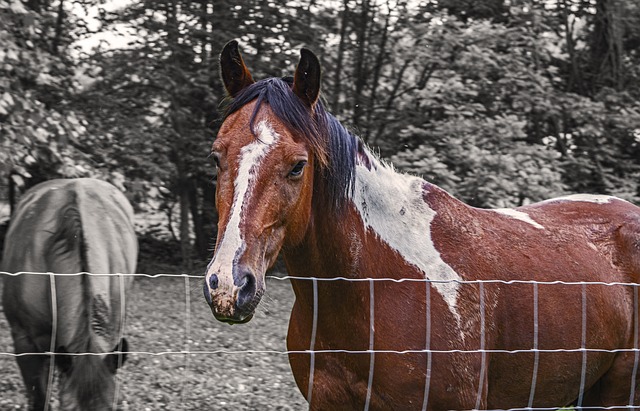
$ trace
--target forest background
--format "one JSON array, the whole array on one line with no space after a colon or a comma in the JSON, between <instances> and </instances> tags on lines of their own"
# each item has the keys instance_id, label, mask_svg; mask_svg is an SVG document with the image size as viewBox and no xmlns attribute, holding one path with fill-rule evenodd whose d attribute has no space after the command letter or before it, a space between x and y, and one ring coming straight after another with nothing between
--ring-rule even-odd
<instances>
[{"instance_id":1,"label":"forest background","mask_svg":"<svg viewBox=\"0 0 640 411\"><path fill-rule=\"evenodd\" d=\"M188 269L204 270L202 263L211 255L217 220L214 204L216 169L207 154L220 123L220 103L224 97L217 64L219 51L228 40L238 39L255 79L292 74L302 45L315 51L322 61L324 97L331 111L363 140L401 170L420 175L468 203L480 207L510 207L575 192L609 194L640 204L640 2L633 0L295 0L287 1L265 0L132 0L121 2L98 0L0 0L0 196L10 209L26 189L42 181L60 177L97 177L112 182L126 193L146 224L140 225L141 247Z\"/></svg>"}]
</instances>

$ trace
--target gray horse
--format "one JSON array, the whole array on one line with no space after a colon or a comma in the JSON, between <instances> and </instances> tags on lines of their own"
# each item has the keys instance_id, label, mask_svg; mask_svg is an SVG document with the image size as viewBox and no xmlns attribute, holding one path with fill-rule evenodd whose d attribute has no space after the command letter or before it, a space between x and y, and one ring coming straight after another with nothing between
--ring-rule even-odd
<instances>
[{"instance_id":1,"label":"gray horse","mask_svg":"<svg viewBox=\"0 0 640 411\"><path fill-rule=\"evenodd\" d=\"M138 247L133 225L133 210L125 196L112 185L96 179L62 179L48 181L34 187L23 196L12 218L5 242L1 270L12 273L25 272L46 272L77 275L55 275L21 274L4 278L3 308L10 325L16 354L55 352L55 364L60 376L60 407L65 410L109 410L115 403L115 372L125 359L125 355L112 353L129 351L123 336L126 291L130 288L134 277L126 275L92 275L99 274L135 272ZM26 388L30 409L39 410L48 407L51 356L39 354L16 357Z\"/></svg>"}]
</instances>

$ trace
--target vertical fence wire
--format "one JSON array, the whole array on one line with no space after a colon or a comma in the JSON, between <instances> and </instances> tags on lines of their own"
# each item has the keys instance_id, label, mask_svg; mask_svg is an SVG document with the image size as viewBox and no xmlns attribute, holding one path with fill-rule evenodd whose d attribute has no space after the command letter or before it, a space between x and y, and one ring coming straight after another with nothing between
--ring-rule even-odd
<instances>
[{"instance_id":1,"label":"vertical fence wire","mask_svg":"<svg viewBox=\"0 0 640 411\"><path fill-rule=\"evenodd\" d=\"M185 332L184 347L183 351L184 355L184 376L180 396L183 409L187 409L186 396L189 374L188 374L190 363L190 350L191 328L191 312L190 308L191 304L191 297L190 280L188 275L183 275L184 279L185 299Z\"/></svg>"},{"instance_id":2,"label":"vertical fence wire","mask_svg":"<svg viewBox=\"0 0 640 411\"><path fill-rule=\"evenodd\" d=\"M537 381L539 362L539 358L540 354L538 350L539 346L539 305L538 284L534 282L533 285L533 325L534 329L533 342L534 362L530 392L528 404L528 409L532 409L533 405Z\"/></svg>"},{"instance_id":3,"label":"vertical fence wire","mask_svg":"<svg viewBox=\"0 0 640 411\"><path fill-rule=\"evenodd\" d=\"M368 411L370 404L371 397L374 372L375 357L374 344L375 322L374 310L375 306L374 299L374 282L372 279L369 281L370 297L370 305L369 309L370 313L369 345L370 359L370 363L368 381L366 400L365 402L364 411Z\"/></svg>"},{"instance_id":4,"label":"vertical fence wire","mask_svg":"<svg viewBox=\"0 0 640 411\"><path fill-rule=\"evenodd\" d=\"M480 317L480 341L481 363L481 371L479 376L479 380L477 397L475 409L480 409L482 402L485 384L484 379L486 372L486 365L485 336L486 332L485 327L485 312L484 289L484 283L480 281L479 286L479 295Z\"/></svg>"},{"instance_id":5,"label":"vertical fence wire","mask_svg":"<svg viewBox=\"0 0 640 411\"><path fill-rule=\"evenodd\" d=\"M577 402L577 408L582 410L582 405L584 397L584 393L586 381L587 355L586 345L587 333L587 301L586 284L582 283L582 302L581 306L582 318L582 326L581 345L582 359L581 378L580 383L579 396Z\"/></svg>"},{"instance_id":6,"label":"vertical fence wire","mask_svg":"<svg viewBox=\"0 0 640 411\"><path fill-rule=\"evenodd\" d=\"M52 316L52 327L50 343L50 362L47 381L47 389L45 401L44 411L48 411L51 399L53 383L55 367L55 353L57 334L57 322L58 318L57 311L57 295L55 275L54 273L48 273L50 278L51 294Z\"/></svg>"},{"instance_id":7,"label":"vertical fence wire","mask_svg":"<svg viewBox=\"0 0 640 411\"><path fill-rule=\"evenodd\" d=\"M117 348L118 353L116 354L118 363L117 368L119 370L123 364L123 340L125 331L126 311L126 306L125 287L124 276L118 272L119 289L120 295L120 329L118 337ZM112 410L115 411L118 409L118 405L120 386L120 379L116 377L115 380L114 396L112 406Z\"/></svg>"},{"instance_id":8,"label":"vertical fence wire","mask_svg":"<svg viewBox=\"0 0 640 411\"><path fill-rule=\"evenodd\" d=\"M635 400L636 381L637 377L638 365L640 352L638 351L639 325L638 300L638 285L632 286L633 290L633 296L634 308L633 317L634 341L633 345L634 351L634 363L631 380L630 388L629 407L632 408L634 404Z\"/></svg>"},{"instance_id":9,"label":"vertical fence wire","mask_svg":"<svg viewBox=\"0 0 640 411\"><path fill-rule=\"evenodd\" d=\"M318 316L318 288L317 279L313 278L312 284L313 288L313 311L312 330L309 349L310 353L310 368L308 381L307 400L309 405L313 404L312 403L313 385L314 380L315 364L315 345L317 328Z\"/></svg>"},{"instance_id":10,"label":"vertical fence wire","mask_svg":"<svg viewBox=\"0 0 640 411\"><path fill-rule=\"evenodd\" d=\"M427 409L430 386L432 361L431 342L431 285L429 281L425 281L425 297L426 325L425 346L425 350L427 355L427 359L425 381L425 385L423 399L422 411L426 411Z\"/></svg>"}]
</instances>

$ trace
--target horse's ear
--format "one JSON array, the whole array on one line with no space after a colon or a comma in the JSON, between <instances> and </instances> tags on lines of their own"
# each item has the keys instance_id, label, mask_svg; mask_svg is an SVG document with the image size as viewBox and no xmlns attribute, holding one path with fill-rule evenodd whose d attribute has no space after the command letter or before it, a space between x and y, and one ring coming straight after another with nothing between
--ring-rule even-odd
<instances>
[{"instance_id":1,"label":"horse's ear","mask_svg":"<svg viewBox=\"0 0 640 411\"><path fill-rule=\"evenodd\" d=\"M246 87L254 83L254 81L241 56L238 47L238 43L236 40L232 40L225 45L220 56L220 67L221 75L225 89L231 97L235 97L238 93Z\"/></svg>"},{"instance_id":2,"label":"horse's ear","mask_svg":"<svg viewBox=\"0 0 640 411\"><path fill-rule=\"evenodd\" d=\"M296 69L294 76L293 89L294 93L309 107L313 107L317 100L319 95L320 89L321 70L319 61L315 54L306 48L301 48L301 57Z\"/></svg>"}]
</instances>

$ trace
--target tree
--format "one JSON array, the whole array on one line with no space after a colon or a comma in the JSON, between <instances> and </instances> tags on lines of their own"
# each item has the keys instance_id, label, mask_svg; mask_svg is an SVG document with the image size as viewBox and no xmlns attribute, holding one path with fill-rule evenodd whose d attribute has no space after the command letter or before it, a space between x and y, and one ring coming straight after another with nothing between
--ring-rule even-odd
<instances>
[{"instance_id":1,"label":"tree","mask_svg":"<svg viewBox=\"0 0 640 411\"><path fill-rule=\"evenodd\" d=\"M0 5L0 34L3 44L0 54L4 63L0 68L0 148L0 176L9 178L11 205L15 202L16 189L23 190L41 181L57 177L99 176L121 186L123 176L115 170L105 170L84 153L82 148L94 138L86 132L88 123L81 110L74 109L73 102L80 87L78 77L82 68L76 69L71 61L71 44L77 33L72 31L64 31L63 27L74 19L66 12L67 2L31 1L26 3L16 0L1 0Z\"/></svg>"},{"instance_id":2,"label":"tree","mask_svg":"<svg viewBox=\"0 0 640 411\"><path fill-rule=\"evenodd\" d=\"M446 14L429 14L429 19L411 30L420 34L414 37L431 39L431 53L424 53L418 39L407 43L409 48L419 52L413 56L424 67L434 67L423 92L406 94L395 111L384 119L396 119L398 126L393 127L409 150L394 157L400 165L429 176L429 169L416 167L423 153L433 153L439 159L434 178L474 205L515 205L548 197L565 191L615 194L632 201L640 200L638 181L639 155L637 86L629 86L623 91L589 82L587 56L593 45L582 40L592 38L589 22L599 16L582 4L562 2L554 10L541 2L532 7L514 7L510 9L508 25L497 23L495 19L457 20ZM403 74L405 78L420 78L419 69L409 64ZM616 64L620 70L616 78L623 78L626 85L633 73ZM580 17L587 23L577 28ZM413 81L418 89L423 88L421 82Z\"/></svg>"}]
</instances>

